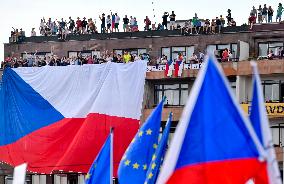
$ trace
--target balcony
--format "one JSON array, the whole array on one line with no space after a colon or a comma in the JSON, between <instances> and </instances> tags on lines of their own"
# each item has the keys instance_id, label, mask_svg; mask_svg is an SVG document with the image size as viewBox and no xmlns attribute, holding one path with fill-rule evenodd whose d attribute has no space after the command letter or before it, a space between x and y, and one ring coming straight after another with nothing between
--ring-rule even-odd
<instances>
[{"instance_id":1,"label":"balcony","mask_svg":"<svg viewBox=\"0 0 284 184\"><path fill-rule=\"evenodd\" d=\"M172 77L168 77L165 75L165 71L166 67L165 65L152 66L148 66L147 70L146 79L149 80L159 80L180 78L195 78L197 75L199 70L202 66L203 64L201 63L199 64L185 64L184 67L182 74L180 77L177 77L173 75ZM227 62L225 63L221 63L221 65L224 71L226 76L236 76L237 74L235 67L237 64L238 63L231 62Z\"/></svg>"},{"instance_id":2,"label":"balcony","mask_svg":"<svg viewBox=\"0 0 284 184\"><path fill-rule=\"evenodd\" d=\"M256 61L258 65L259 73L264 75L267 74L284 74L284 59L277 59L275 60L262 60ZM251 62L244 61L243 62L239 62L237 66L237 74L240 75L251 75L252 73L252 69L250 63Z\"/></svg>"}]
</instances>

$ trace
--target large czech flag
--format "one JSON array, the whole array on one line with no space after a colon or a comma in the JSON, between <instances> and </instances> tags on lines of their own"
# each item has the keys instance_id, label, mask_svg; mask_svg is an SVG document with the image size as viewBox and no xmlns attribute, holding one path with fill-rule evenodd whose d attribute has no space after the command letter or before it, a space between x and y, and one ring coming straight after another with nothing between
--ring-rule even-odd
<instances>
[{"instance_id":1,"label":"large czech flag","mask_svg":"<svg viewBox=\"0 0 284 184\"><path fill-rule=\"evenodd\" d=\"M8 68L4 71L3 81L0 87L0 160L14 166L25 162L28 163L28 170L33 172L42 173L50 173L60 171L82 172L86 173L107 137L109 133L110 127L114 127L114 170L116 171L121 158L127 147L138 130L141 112L146 72L146 62L142 61L138 61L130 64L123 64L109 63L98 65L92 65L57 67L25 68L12 69Z\"/></svg>"},{"instance_id":2,"label":"large czech flag","mask_svg":"<svg viewBox=\"0 0 284 184\"><path fill-rule=\"evenodd\" d=\"M251 178L257 179L262 184L268 183L265 158L266 154L251 124L234 99L233 95L230 90L228 83L216 60L210 58L203 66L196 80L169 149L165 161L158 179L158 184L170 183L177 184L244 184Z\"/></svg>"}]
</instances>

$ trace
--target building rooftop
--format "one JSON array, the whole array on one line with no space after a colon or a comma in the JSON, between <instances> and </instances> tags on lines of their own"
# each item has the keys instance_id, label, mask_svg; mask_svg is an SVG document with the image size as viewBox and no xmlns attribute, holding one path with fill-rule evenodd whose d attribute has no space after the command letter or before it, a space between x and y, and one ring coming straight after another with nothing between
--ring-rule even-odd
<instances>
[{"instance_id":1,"label":"building rooftop","mask_svg":"<svg viewBox=\"0 0 284 184\"><path fill-rule=\"evenodd\" d=\"M164 30L160 31L150 31L128 32L123 32L107 33L103 34L99 33L95 34L89 34L75 35L71 34L67 35L67 37L65 41L81 41L96 40L119 39L140 38L144 38L167 37L175 37L182 36L182 34L180 30ZM252 27L254 28L250 30L248 25L237 26L233 27L223 27L222 30L221 34L235 33L246 32L260 32L271 31L284 30L284 23L271 23L269 24L256 24ZM56 42L63 41L58 39L58 36L54 35L56 36L41 36L25 37L23 41L24 43L29 42L41 43L42 42ZM193 35L189 35L191 36L195 36L194 33Z\"/></svg>"}]
</instances>

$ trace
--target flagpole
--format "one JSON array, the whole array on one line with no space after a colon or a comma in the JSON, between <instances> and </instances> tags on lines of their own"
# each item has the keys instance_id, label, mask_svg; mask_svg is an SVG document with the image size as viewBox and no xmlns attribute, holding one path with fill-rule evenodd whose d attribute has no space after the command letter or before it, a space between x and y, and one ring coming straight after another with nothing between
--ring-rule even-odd
<instances>
[{"instance_id":1,"label":"flagpole","mask_svg":"<svg viewBox=\"0 0 284 184\"><path fill-rule=\"evenodd\" d=\"M113 127L111 127L110 130L110 137L111 135L110 140L111 138L110 143L111 141L110 145L111 143L110 148L110 184L113 184Z\"/></svg>"}]
</instances>

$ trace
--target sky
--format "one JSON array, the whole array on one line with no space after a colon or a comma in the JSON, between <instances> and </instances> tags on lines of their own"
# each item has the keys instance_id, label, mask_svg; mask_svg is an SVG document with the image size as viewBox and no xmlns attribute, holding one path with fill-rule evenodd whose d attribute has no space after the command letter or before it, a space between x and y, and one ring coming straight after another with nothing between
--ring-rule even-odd
<instances>
[{"instance_id":1,"label":"sky","mask_svg":"<svg viewBox=\"0 0 284 184\"><path fill-rule=\"evenodd\" d=\"M139 28L144 27L143 20L147 14L153 22L161 22L161 17L165 11L170 12L174 9L177 21L192 18L196 12L199 18L207 18L211 19L217 16L223 15L224 18L227 14L227 9L232 9L232 16L239 25L246 23L252 6L257 7L264 4L271 5L274 10L276 10L280 0L236 0L232 1L226 0L202 0L198 1L188 0L144 0L140 1L132 0L55 0L0 0L0 7L1 27L0 32L0 61L4 60L4 47L3 43L8 43L10 34L12 27L22 29L26 32L26 36L30 36L31 28L36 28L37 35L39 35L39 26L40 20L43 16L47 20L50 16L51 20L63 18L67 20L70 15L73 19L80 17L92 18L97 20L97 28L99 25L98 16L103 13L107 14L111 11L119 14L121 18L125 15L137 17ZM156 17L154 21L153 20L154 13Z\"/></svg>"}]
</instances>

